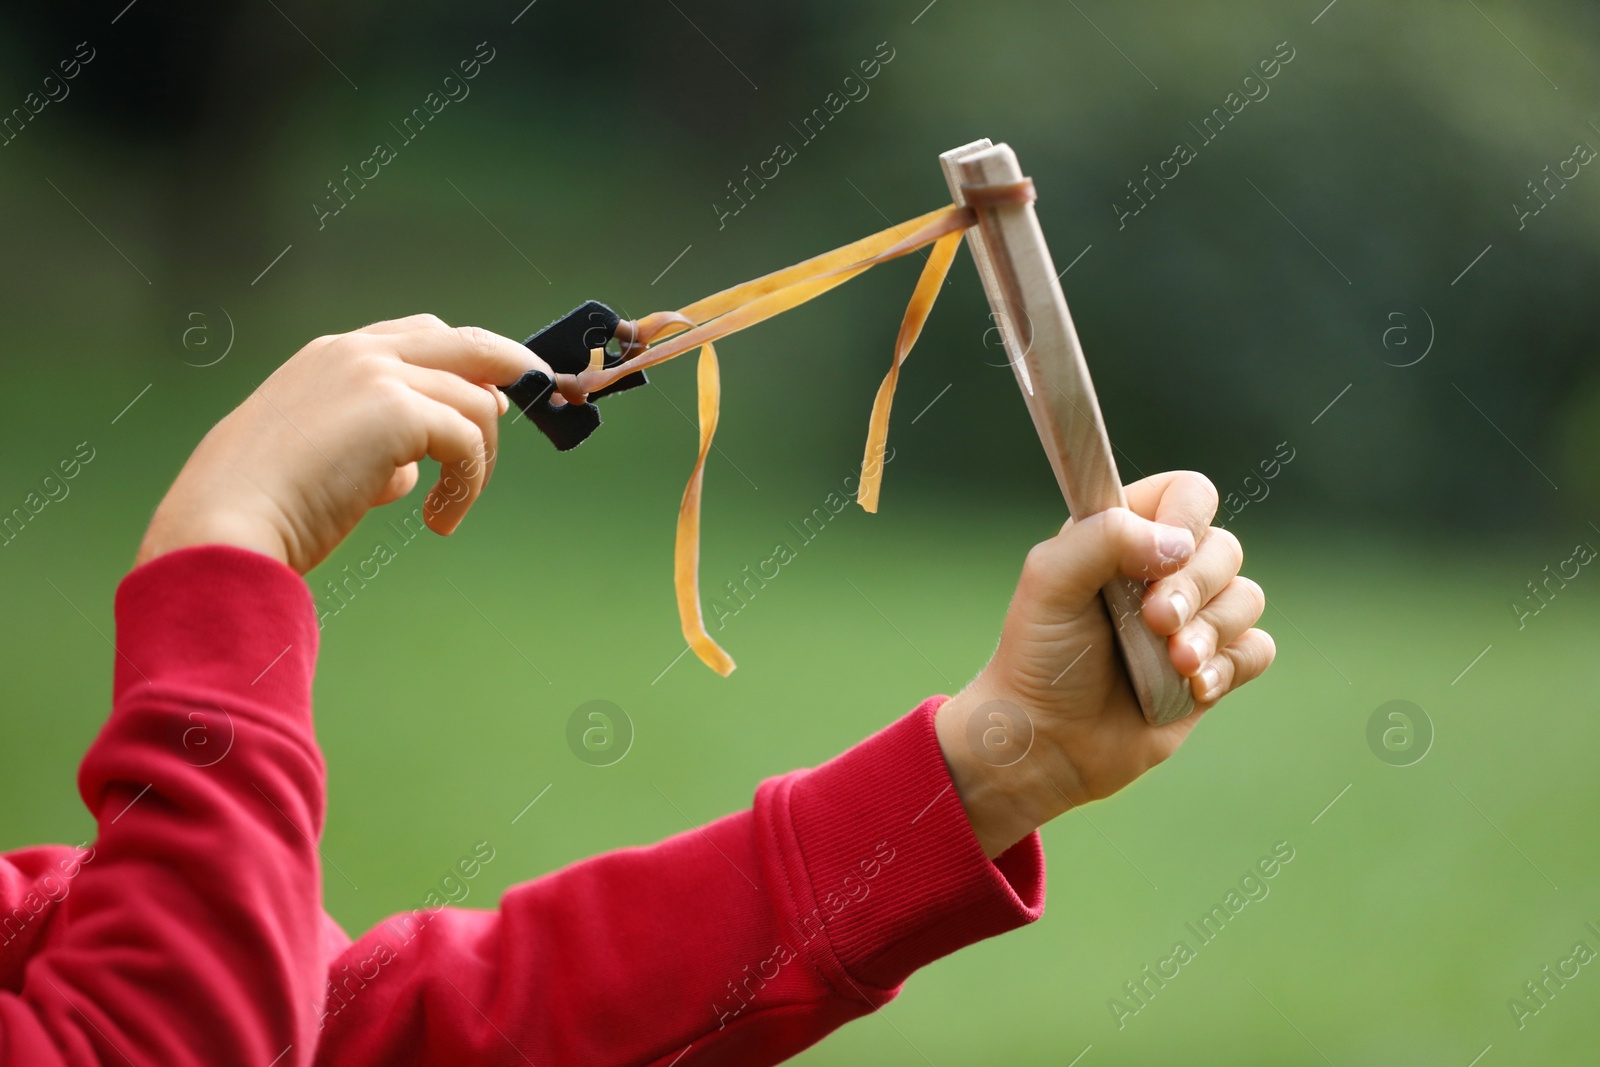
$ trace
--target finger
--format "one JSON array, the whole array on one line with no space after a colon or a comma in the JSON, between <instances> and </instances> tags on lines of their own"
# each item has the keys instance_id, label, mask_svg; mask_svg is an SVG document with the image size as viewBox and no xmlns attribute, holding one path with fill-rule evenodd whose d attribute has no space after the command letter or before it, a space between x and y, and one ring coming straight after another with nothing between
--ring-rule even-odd
<instances>
[{"instance_id":1,"label":"finger","mask_svg":"<svg viewBox=\"0 0 1600 1067\"><path fill-rule=\"evenodd\" d=\"M1226 530L1211 528L1203 537L1194 556L1151 586L1144 599L1144 615L1151 628L1161 634L1173 634L1228 585L1238 573L1243 559L1243 551L1238 538Z\"/></svg>"},{"instance_id":2,"label":"finger","mask_svg":"<svg viewBox=\"0 0 1600 1067\"><path fill-rule=\"evenodd\" d=\"M396 468L373 505L380 506L402 498L409 494L416 484L419 477L418 463L411 462Z\"/></svg>"},{"instance_id":3,"label":"finger","mask_svg":"<svg viewBox=\"0 0 1600 1067\"><path fill-rule=\"evenodd\" d=\"M553 376L553 372L545 361L518 342L478 327L467 326L445 330L423 329L393 334L388 340L394 352L404 361L413 365L451 372L472 382L509 385L530 370L538 370Z\"/></svg>"},{"instance_id":4,"label":"finger","mask_svg":"<svg viewBox=\"0 0 1600 1067\"><path fill-rule=\"evenodd\" d=\"M1250 629L1211 659L1191 681L1192 688L1198 703L1204 705L1214 704L1224 696L1259 676L1270 666L1275 657L1275 643L1269 634L1259 629Z\"/></svg>"},{"instance_id":5,"label":"finger","mask_svg":"<svg viewBox=\"0 0 1600 1067\"><path fill-rule=\"evenodd\" d=\"M1079 521L1069 522L1059 535L1032 548L1024 564L1022 588L1070 616L1082 610L1096 598L1101 587L1120 573L1136 577L1187 558L1194 552L1194 540L1187 529L1153 523L1124 508L1112 508Z\"/></svg>"},{"instance_id":6,"label":"finger","mask_svg":"<svg viewBox=\"0 0 1600 1067\"><path fill-rule=\"evenodd\" d=\"M1259 585L1250 579L1241 576L1235 578L1169 640L1169 649L1172 661L1181 674L1192 677L1220 648L1224 648L1245 633L1260 619L1265 606L1265 597Z\"/></svg>"},{"instance_id":7,"label":"finger","mask_svg":"<svg viewBox=\"0 0 1600 1067\"><path fill-rule=\"evenodd\" d=\"M497 456L499 415L501 410L497 400L498 390L491 392L483 386L471 383L453 373L402 363L399 367L400 378L414 390L434 400L449 406L474 422L478 428L487 452L479 460L486 465L485 484L492 473Z\"/></svg>"},{"instance_id":8,"label":"finger","mask_svg":"<svg viewBox=\"0 0 1600 1067\"><path fill-rule=\"evenodd\" d=\"M486 466L482 459L485 448L483 436L477 424L449 405L418 395L416 399L416 413L425 438L424 453L440 463L440 478L429 491L423 505L424 522L437 533L447 536L456 529L481 492L486 474Z\"/></svg>"},{"instance_id":9,"label":"finger","mask_svg":"<svg viewBox=\"0 0 1600 1067\"><path fill-rule=\"evenodd\" d=\"M438 317L430 313L420 313L396 319L374 322L364 327L358 332L381 335L410 332L423 329L450 330L448 324Z\"/></svg>"},{"instance_id":10,"label":"finger","mask_svg":"<svg viewBox=\"0 0 1600 1067\"><path fill-rule=\"evenodd\" d=\"M1130 509L1142 516L1165 524L1187 527L1198 541L1203 539L1218 506L1218 493L1210 480L1203 475L1193 471L1174 471L1150 476L1127 486L1125 492Z\"/></svg>"}]
</instances>

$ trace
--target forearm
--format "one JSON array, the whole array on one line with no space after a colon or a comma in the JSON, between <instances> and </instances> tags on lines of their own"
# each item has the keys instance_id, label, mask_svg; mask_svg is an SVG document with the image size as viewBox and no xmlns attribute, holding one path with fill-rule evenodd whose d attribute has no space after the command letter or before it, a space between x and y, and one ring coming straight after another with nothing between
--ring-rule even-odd
<instances>
[{"instance_id":1,"label":"forearm","mask_svg":"<svg viewBox=\"0 0 1600 1067\"><path fill-rule=\"evenodd\" d=\"M314 1001L322 986L319 872L314 843L322 822L322 764L311 741L309 695L317 632L304 584L284 568L252 554L223 549L205 549L164 559L129 576L119 592L115 700L111 718L83 763L79 788L99 827L92 854L81 861L34 950L18 992L0 997L1 1065L156 1063L167 1065L270 1062L293 1046L278 1064L307 1063L314 1031Z\"/></svg>"},{"instance_id":2,"label":"forearm","mask_svg":"<svg viewBox=\"0 0 1600 1067\"><path fill-rule=\"evenodd\" d=\"M912 971L963 946L1033 920L1043 907L1043 864L1037 839L1028 839L994 864L984 857L955 792L934 734L933 701L825 766L764 782L753 808L653 846L605 855L511 890L496 913L452 911L399 917L371 932L334 964L335 981L364 966L364 973L326 1022L321 1064L459 1064L470 1048L484 1064L668 1063L689 1048L695 1063L774 1063L791 1056L841 1025L886 1003Z\"/></svg>"}]
</instances>

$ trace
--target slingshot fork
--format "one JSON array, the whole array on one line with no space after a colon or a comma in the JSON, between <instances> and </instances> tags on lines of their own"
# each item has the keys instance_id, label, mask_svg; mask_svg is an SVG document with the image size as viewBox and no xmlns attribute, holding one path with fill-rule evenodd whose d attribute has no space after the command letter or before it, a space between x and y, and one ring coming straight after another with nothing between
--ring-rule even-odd
<instances>
[{"instance_id":1,"label":"slingshot fork","mask_svg":"<svg viewBox=\"0 0 1600 1067\"><path fill-rule=\"evenodd\" d=\"M1009 360L1072 517L1080 520L1110 507L1126 507L1126 500L1085 358L1032 203L975 205L979 225L966 236ZM1166 637L1152 631L1141 618L1144 583L1120 576L1102 589L1123 661L1146 720L1157 725L1182 719L1195 708L1190 686L1171 664ZM1013 149L983 139L941 154L940 159L954 203L964 205L963 187L1004 185L1024 179Z\"/></svg>"}]
</instances>

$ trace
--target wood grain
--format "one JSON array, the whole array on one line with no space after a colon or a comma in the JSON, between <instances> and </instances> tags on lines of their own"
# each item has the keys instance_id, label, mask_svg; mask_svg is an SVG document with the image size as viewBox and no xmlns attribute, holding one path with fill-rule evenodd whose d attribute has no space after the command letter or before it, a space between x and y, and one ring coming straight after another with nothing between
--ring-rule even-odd
<instances>
[{"instance_id":1,"label":"wood grain","mask_svg":"<svg viewBox=\"0 0 1600 1067\"><path fill-rule=\"evenodd\" d=\"M996 295L1000 290L986 242L979 229L968 230L966 239L981 281L992 305L991 320L1001 336L1008 362L1014 373L1026 404L1031 414L1035 405L1034 391L1025 362L1017 354L1024 350L1023 345L1008 334L1012 329L1010 313L994 308ZM959 162L974 154L993 147L989 138L982 138L963 146L944 152L939 157L952 202L960 207L966 205Z\"/></svg>"},{"instance_id":2,"label":"wood grain","mask_svg":"<svg viewBox=\"0 0 1600 1067\"><path fill-rule=\"evenodd\" d=\"M1072 517L1081 519L1108 508L1127 506L1124 493L1085 358L1032 204L988 206L977 211L979 226L967 236L1008 357ZM1101 590L1130 680L1146 719L1157 725L1181 719L1194 709L1190 685L1171 664L1166 638L1151 631L1140 614L1145 583L1120 577ZM962 203L961 186L1012 183L1024 178L1012 148L981 140L943 154L940 161L957 203Z\"/></svg>"}]
</instances>

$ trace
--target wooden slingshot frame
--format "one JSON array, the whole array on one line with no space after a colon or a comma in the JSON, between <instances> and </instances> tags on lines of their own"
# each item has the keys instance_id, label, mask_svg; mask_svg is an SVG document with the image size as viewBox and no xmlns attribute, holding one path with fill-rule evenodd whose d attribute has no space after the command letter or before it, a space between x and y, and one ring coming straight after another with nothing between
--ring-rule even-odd
<instances>
[{"instance_id":1,"label":"wooden slingshot frame","mask_svg":"<svg viewBox=\"0 0 1600 1067\"><path fill-rule=\"evenodd\" d=\"M1034 190L1010 147L983 139L940 155L953 204L795 265L713 295L674 312L658 312L617 327L623 360L607 368L596 349L587 370L555 376L555 389L574 404L627 375L699 348L699 451L680 507L675 552L675 585L684 637L700 659L724 676L734 670L734 662L706 631L698 592L700 505L705 463L719 417L720 379L714 341L792 308L884 262L932 245L898 333L891 367L876 394L856 499L867 512L877 511L890 409L901 366L919 335L963 237L967 238L1011 365L1072 517L1079 519L1127 503L1082 349L1033 206ZM1190 687L1171 664L1166 639L1145 625L1140 611L1145 583L1120 576L1101 590L1130 680L1146 720L1159 725L1187 716L1195 707Z\"/></svg>"}]
</instances>

